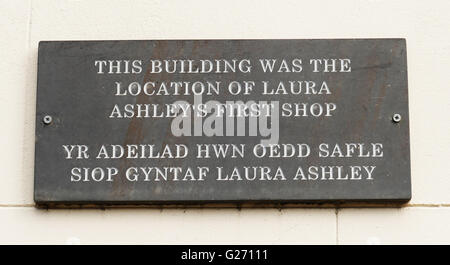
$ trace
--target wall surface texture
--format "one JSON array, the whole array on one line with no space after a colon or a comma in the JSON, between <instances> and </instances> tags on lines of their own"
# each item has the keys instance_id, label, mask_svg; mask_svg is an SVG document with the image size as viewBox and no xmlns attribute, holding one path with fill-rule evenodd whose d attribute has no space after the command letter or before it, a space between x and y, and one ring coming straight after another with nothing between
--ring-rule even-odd
<instances>
[{"instance_id":1,"label":"wall surface texture","mask_svg":"<svg viewBox=\"0 0 450 265\"><path fill-rule=\"evenodd\" d=\"M0 0L0 111L1 115L0 146L0 243L47 243L51 244L128 243L166 244L207 243L330 244L450 243L450 171L448 166L450 157L450 90L448 85L450 81L450 0L417 1L413 0L267 1L256 0L200 1L50 0ZM260 39L264 38L406 38L408 57L412 181L413 198L405 207L371 208L347 208L219 209L121 209L49 210L35 209L33 200L34 128L38 42L43 40L182 39Z\"/></svg>"}]
</instances>

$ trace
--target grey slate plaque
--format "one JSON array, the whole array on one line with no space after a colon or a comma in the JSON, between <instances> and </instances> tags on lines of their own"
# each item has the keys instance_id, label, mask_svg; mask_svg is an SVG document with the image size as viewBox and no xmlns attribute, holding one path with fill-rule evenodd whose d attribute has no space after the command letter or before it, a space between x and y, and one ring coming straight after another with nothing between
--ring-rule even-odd
<instances>
[{"instance_id":1,"label":"grey slate plaque","mask_svg":"<svg viewBox=\"0 0 450 265\"><path fill-rule=\"evenodd\" d=\"M190 204L224 202L240 203L251 202L282 202L405 201L411 198L406 44L404 39L331 39L327 40L159 40L115 41L42 41L39 46L36 124L35 171L34 199L38 205L70 204L146 204L161 203Z\"/></svg>"}]
</instances>

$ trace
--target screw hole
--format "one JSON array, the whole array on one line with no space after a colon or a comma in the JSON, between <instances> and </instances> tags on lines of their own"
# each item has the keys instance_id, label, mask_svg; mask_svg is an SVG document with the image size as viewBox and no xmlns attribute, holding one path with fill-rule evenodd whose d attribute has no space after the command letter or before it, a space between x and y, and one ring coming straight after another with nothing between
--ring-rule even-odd
<instances>
[{"instance_id":1,"label":"screw hole","mask_svg":"<svg viewBox=\"0 0 450 265\"><path fill-rule=\"evenodd\" d=\"M392 117L393 122L398 123L400 122L402 118L400 114L394 114Z\"/></svg>"},{"instance_id":2,"label":"screw hole","mask_svg":"<svg viewBox=\"0 0 450 265\"><path fill-rule=\"evenodd\" d=\"M47 116L44 116L43 120L44 124L49 125L52 121L52 117L49 115L45 115Z\"/></svg>"}]
</instances>

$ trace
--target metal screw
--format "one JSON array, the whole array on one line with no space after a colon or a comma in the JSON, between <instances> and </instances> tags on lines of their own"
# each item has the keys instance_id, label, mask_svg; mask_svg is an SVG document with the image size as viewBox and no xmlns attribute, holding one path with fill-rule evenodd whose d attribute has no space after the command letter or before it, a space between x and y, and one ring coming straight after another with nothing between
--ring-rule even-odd
<instances>
[{"instance_id":1,"label":"metal screw","mask_svg":"<svg viewBox=\"0 0 450 265\"><path fill-rule=\"evenodd\" d=\"M49 115L47 115L43 117L43 120L44 124L49 125L52 121L52 117Z\"/></svg>"},{"instance_id":2,"label":"metal screw","mask_svg":"<svg viewBox=\"0 0 450 265\"><path fill-rule=\"evenodd\" d=\"M400 114L394 114L392 117L393 122L398 123L400 122L402 118Z\"/></svg>"}]
</instances>

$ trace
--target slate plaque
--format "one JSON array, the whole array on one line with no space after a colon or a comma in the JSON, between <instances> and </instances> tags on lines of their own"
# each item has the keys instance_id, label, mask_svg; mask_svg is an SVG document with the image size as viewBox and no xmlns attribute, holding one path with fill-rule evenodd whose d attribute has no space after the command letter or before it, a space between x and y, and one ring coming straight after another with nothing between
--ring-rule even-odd
<instances>
[{"instance_id":1,"label":"slate plaque","mask_svg":"<svg viewBox=\"0 0 450 265\"><path fill-rule=\"evenodd\" d=\"M266 203L368 201L372 202L407 201L411 198L406 44L404 39L319 39L315 40L156 40L110 41L42 41L39 45L36 127L34 199L38 205L78 204L184 204L261 202Z\"/></svg>"}]
</instances>

